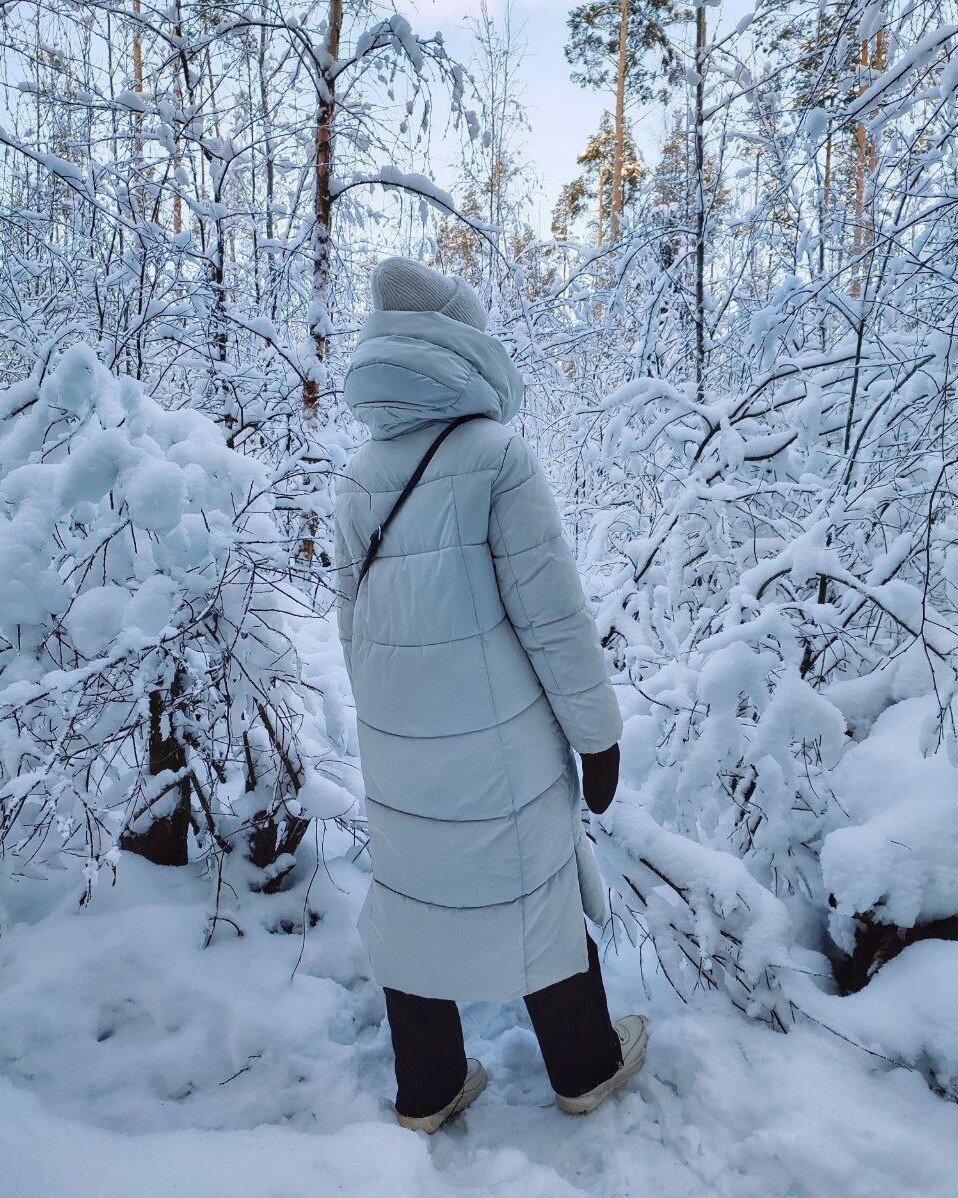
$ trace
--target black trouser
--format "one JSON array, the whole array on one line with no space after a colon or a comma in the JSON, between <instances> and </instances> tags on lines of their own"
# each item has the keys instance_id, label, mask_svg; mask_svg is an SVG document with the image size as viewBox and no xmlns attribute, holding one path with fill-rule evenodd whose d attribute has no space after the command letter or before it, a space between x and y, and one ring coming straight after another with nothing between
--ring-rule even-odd
<instances>
[{"instance_id":1,"label":"black trouser","mask_svg":"<svg viewBox=\"0 0 958 1198\"><path fill-rule=\"evenodd\" d=\"M612 1076L622 1062L620 1042L609 1015L596 945L586 930L589 969L530 994L524 999L554 1091L565 1097L579 1096ZM455 1001L411 995L385 987L386 1006L394 1050L397 1085L396 1109L406 1116L417 1117L433 1114L443 1108L461 1090L467 1070L460 1014Z\"/></svg>"}]
</instances>

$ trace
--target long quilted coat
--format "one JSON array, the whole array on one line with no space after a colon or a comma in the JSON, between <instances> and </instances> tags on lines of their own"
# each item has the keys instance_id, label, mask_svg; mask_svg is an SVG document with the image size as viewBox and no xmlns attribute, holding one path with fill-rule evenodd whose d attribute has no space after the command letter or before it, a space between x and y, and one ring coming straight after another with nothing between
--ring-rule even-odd
<instances>
[{"instance_id":1,"label":"long quilted coat","mask_svg":"<svg viewBox=\"0 0 958 1198\"><path fill-rule=\"evenodd\" d=\"M339 573L339 628L356 705L373 877L358 925L378 983L412 994L462 1000L510 1000L588 968L582 911L600 923L606 914L603 884L581 822L578 774L572 751L599 752L619 740L622 722L597 635L550 489L528 445L506 426L518 410L523 384L502 346L489 335L437 313L382 311L371 314L345 379L347 403L372 434L351 461L336 493L336 556ZM472 411L489 416L452 430L392 525L357 595L356 578L372 530L383 520L431 441L449 420Z\"/></svg>"}]
</instances>

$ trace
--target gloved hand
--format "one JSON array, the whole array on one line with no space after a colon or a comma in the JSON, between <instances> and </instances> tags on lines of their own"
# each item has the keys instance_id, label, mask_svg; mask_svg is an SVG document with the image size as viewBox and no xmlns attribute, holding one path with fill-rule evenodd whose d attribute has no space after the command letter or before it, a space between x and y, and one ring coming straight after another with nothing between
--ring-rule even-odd
<instances>
[{"instance_id":1,"label":"gloved hand","mask_svg":"<svg viewBox=\"0 0 958 1198\"><path fill-rule=\"evenodd\" d=\"M618 783L620 756L618 742L606 750L591 754L581 754L583 796L590 810L596 814L601 814L607 810L613 800Z\"/></svg>"}]
</instances>

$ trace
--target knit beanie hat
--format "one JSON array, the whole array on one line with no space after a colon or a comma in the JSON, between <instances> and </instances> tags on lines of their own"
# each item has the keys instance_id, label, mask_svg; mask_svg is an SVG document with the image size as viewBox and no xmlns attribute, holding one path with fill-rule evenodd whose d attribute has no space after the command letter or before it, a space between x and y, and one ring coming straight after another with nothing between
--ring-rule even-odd
<instances>
[{"instance_id":1,"label":"knit beanie hat","mask_svg":"<svg viewBox=\"0 0 958 1198\"><path fill-rule=\"evenodd\" d=\"M371 287L374 309L427 312L436 312L481 330L486 329L486 312L475 290L463 280L445 275L414 260L397 256L388 258L379 264L372 274Z\"/></svg>"}]
</instances>

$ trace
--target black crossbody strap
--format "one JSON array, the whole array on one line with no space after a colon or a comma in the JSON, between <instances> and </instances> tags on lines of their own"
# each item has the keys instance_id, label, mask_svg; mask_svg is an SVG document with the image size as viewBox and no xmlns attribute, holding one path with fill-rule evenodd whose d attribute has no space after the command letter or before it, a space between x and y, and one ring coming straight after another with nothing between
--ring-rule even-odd
<instances>
[{"instance_id":1,"label":"black crossbody strap","mask_svg":"<svg viewBox=\"0 0 958 1198\"><path fill-rule=\"evenodd\" d=\"M480 413L473 413L458 417L445 426L426 451L386 518L376 528L371 535L366 553L360 569L356 589L357 593L373 561L377 555L386 530L421 478L433 457L443 442L458 426L472 420L485 417Z\"/></svg>"}]
</instances>

